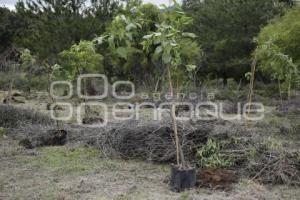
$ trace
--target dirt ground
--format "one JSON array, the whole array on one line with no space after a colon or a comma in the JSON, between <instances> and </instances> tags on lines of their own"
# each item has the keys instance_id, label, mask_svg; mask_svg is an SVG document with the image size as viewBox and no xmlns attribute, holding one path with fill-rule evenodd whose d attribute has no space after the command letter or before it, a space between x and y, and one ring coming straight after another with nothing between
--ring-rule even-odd
<instances>
[{"instance_id":1,"label":"dirt ground","mask_svg":"<svg viewBox=\"0 0 300 200\"><path fill-rule=\"evenodd\" d=\"M145 162L131 160L129 161L107 159L101 156L101 153L94 149L80 146L46 147L31 150L27 150L17 145L16 142L8 139L3 139L1 143L0 166L0 199L6 200L13 199L55 199L59 200L72 199L95 199L99 200L114 199L118 200L145 199L193 199L197 200L238 199L250 200L255 199L268 199L272 200L279 199L299 199L300 193L299 188L284 186L278 186L271 188L244 179L240 180L238 184L234 185L231 191L212 190L199 188L179 194L171 192L166 181L169 174L169 166L153 164Z\"/></svg>"}]
</instances>

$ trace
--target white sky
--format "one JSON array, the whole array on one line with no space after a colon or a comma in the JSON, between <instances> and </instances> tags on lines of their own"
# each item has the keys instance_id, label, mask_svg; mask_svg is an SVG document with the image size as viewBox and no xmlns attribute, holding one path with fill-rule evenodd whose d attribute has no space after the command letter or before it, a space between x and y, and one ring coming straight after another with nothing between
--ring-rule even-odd
<instances>
[{"instance_id":1,"label":"white sky","mask_svg":"<svg viewBox=\"0 0 300 200\"><path fill-rule=\"evenodd\" d=\"M2 6L4 6L10 9L14 9L14 4L18 1L16 0L0 0L0 6L4 7Z\"/></svg>"},{"instance_id":2,"label":"white sky","mask_svg":"<svg viewBox=\"0 0 300 200\"><path fill-rule=\"evenodd\" d=\"M14 9L14 4L18 1L16 0L0 0L0 6L4 6L10 9ZM146 3L152 3L158 5L164 4L168 5L170 1L171 0L142 0Z\"/></svg>"}]
</instances>

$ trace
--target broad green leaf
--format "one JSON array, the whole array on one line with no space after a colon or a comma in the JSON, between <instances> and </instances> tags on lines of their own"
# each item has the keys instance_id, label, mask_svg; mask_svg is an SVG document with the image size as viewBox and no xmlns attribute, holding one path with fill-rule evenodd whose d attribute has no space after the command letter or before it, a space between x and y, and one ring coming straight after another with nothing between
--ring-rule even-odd
<instances>
[{"instance_id":1,"label":"broad green leaf","mask_svg":"<svg viewBox=\"0 0 300 200\"><path fill-rule=\"evenodd\" d=\"M143 36L143 39L149 39L153 37L153 34L151 34Z\"/></svg>"},{"instance_id":2,"label":"broad green leaf","mask_svg":"<svg viewBox=\"0 0 300 200\"><path fill-rule=\"evenodd\" d=\"M176 13L183 15L186 14L184 12L180 11L176 11Z\"/></svg>"},{"instance_id":3,"label":"broad green leaf","mask_svg":"<svg viewBox=\"0 0 300 200\"><path fill-rule=\"evenodd\" d=\"M155 50L155 54L158 55L160 55L163 50L161 46L158 46Z\"/></svg>"},{"instance_id":4,"label":"broad green leaf","mask_svg":"<svg viewBox=\"0 0 300 200\"><path fill-rule=\"evenodd\" d=\"M116 49L117 54L122 58L127 59L127 49L123 47L120 47Z\"/></svg>"},{"instance_id":5,"label":"broad green leaf","mask_svg":"<svg viewBox=\"0 0 300 200\"><path fill-rule=\"evenodd\" d=\"M143 26L139 23L135 23L137 24L135 25L141 29L142 27Z\"/></svg>"},{"instance_id":6,"label":"broad green leaf","mask_svg":"<svg viewBox=\"0 0 300 200\"><path fill-rule=\"evenodd\" d=\"M125 15L121 15L120 18L120 20L121 18L124 22L128 20L126 19Z\"/></svg>"},{"instance_id":7,"label":"broad green leaf","mask_svg":"<svg viewBox=\"0 0 300 200\"><path fill-rule=\"evenodd\" d=\"M127 33L125 34L130 41L132 41L133 40L132 33Z\"/></svg>"},{"instance_id":8,"label":"broad green leaf","mask_svg":"<svg viewBox=\"0 0 300 200\"><path fill-rule=\"evenodd\" d=\"M125 31L130 31L137 28L137 26L133 23L131 23L127 25L125 29L127 30Z\"/></svg>"},{"instance_id":9,"label":"broad green leaf","mask_svg":"<svg viewBox=\"0 0 300 200\"><path fill-rule=\"evenodd\" d=\"M193 71L198 67L196 65L186 65L188 71Z\"/></svg>"},{"instance_id":10,"label":"broad green leaf","mask_svg":"<svg viewBox=\"0 0 300 200\"><path fill-rule=\"evenodd\" d=\"M169 7L165 4L160 4L160 7L162 7L162 9L167 10L168 8Z\"/></svg>"},{"instance_id":11,"label":"broad green leaf","mask_svg":"<svg viewBox=\"0 0 300 200\"><path fill-rule=\"evenodd\" d=\"M194 38L198 37L193 33L185 32L181 34L183 35L181 36L187 37Z\"/></svg>"},{"instance_id":12,"label":"broad green leaf","mask_svg":"<svg viewBox=\"0 0 300 200\"><path fill-rule=\"evenodd\" d=\"M114 49L115 47L114 37L112 34L108 39L109 46Z\"/></svg>"},{"instance_id":13,"label":"broad green leaf","mask_svg":"<svg viewBox=\"0 0 300 200\"><path fill-rule=\"evenodd\" d=\"M106 36L99 36L101 37L97 37L92 41L97 42L95 43L99 45L103 44L105 37Z\"/></svg>"},{"instance_id":14,"label":"broad green leaf","mask_svg":"<svg viewBox=\"0 0 300 200\"><path fill-rule=\"evenodd\" d=\"M172 57L170 53L163 53L162 58L163 62L166 64L170 63L172 59Z\"/></svg>"}]
</instances>

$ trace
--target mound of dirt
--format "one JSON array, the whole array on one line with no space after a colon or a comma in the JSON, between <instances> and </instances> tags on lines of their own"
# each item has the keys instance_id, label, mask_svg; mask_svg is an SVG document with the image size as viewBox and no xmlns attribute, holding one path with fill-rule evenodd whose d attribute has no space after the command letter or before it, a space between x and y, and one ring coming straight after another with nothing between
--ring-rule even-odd
<instances>
[{"instance_id":1,"label":"mound of dirt","mask_svg":"<svg viewBox=\"0 0 300 200\"><path fill-rule=\"evenodd\" d=\"M207 187L213 189L218 189L227 190L231 189L233 183L237 183L238 181L238 176L232 171L221 169L213 169L208 168L206 169L199 169L197 173L197 185L201 187Z\"/></svg>"}]
</instances>

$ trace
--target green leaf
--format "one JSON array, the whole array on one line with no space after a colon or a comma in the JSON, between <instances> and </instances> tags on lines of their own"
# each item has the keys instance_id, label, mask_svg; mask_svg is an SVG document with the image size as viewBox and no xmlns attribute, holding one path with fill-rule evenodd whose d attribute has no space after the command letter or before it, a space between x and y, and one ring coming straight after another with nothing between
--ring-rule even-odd
<instances>
[{"instance_id":1,"label":"green leaf","mask_svg":"<svg viewBox=\"0 0 300 200\"><path fill-rule=\"evenodd\" d=\"M178 45L178 44L173 42L172 42L169 44L173 47L179 46Z\"/></svg>"},{"instance_id":2,"label":"green leaf","mask_svg":"<svg viewBox=\"0 0 300 200\"><path fill-rule=\"evenodd\" d=\"M131 23L126 26L126 31L130 31L137 28L137 26L135 24Z\"/></svg>"},{"instance_id":3,"label":"green leaf","mask_svg":"<svg viewBox=\"0 0 300 200\"><path fill-rule=\"evenodd\" d=\"M176 13L183 15L186 14L184 12L180 11L176 11Z\"/></svg>"},{"instance_id":4,"label":"green leaf","mask_svg":"<svg viewBox=\"0 0 300 200\"><path fill-rule=\"evenodd\" d=\"M127 33L125 34L130 41L132 41L133 40L132 33Z\"/></svg>"},{"instance_id":5,"label":"green leaf","mask_svg":"<svg viewBox=\"0 0 300 200\"><path fill-rule=\"evenodd\" d=\"M158 46L155 50L155 52L153 52L157 55L160 55L163 50L161 46Z\"/></svg>"},{"instance_id":6,"label":"green leaf","mask_svg":"<svg viewBox=\"0 0 300 200\"><path fill-rule=\"evenodd\" d=\"M186 65L188 71L190 71L190 72L195 70L197 67L196 65Z\"/></svg>"},{"instance_id":7,"label":"green leaf","mask_svg":"<svg viewBox=\"0 0 300 200\"><path fill-rule=\"evenodd\" d=\"M124 21L125 23L127 20L126 18L125 15L120 15L120 19Z\"/></svg>"},{"instance_id":8,"label":"green leaf","mask_svg":"<svg viewBox=\"0 0 300 200\"><path fill-rule=\"evenodd\" d=\"M141 29L142 27L143 26L139 23L135 23L137 24L135 25Z\"/></svg>"},{"instance_id":9,"label":"green leaf","mask_svg":"<svg viewBox=\"0 0 300 200\"><path fill-rule=\"evenodd\" d=\"M187 37L194 38L198 37L193 33L185 32L181 34L183 35L181 36Z\"/></svg>"},{"instance_id":10,"label":"green leaf","mask_svg":"<svg viewBox=\"0 0 300 200\"><path fill-rule=\"evenodd\" d=\"M169 7L165 4L160 4L160 8L161 6L163 10L167 10L168 8Z\"/></svg>"},{"instance_id":11,"label":"green leaf","mask_svg":"<svg viewBox=\"0 0 300 200\"><path fill-rule=\"evenodd\" d=\"M151 34L143 36L143 39L147 39L147 40L153 37L153 34Z\"/></svg>"},{"instance_id":12,"label":"green leaf","mask_svg":"<svg viewBox=\"0 0 300 200\"><path fill-rule=\"evenodd\" d=\"M99 45L103 44L105 37L106 36L99 36L101 37L97 37L92 41L97 42L95 43Z\"/></svg>"},{"instance_id":13,"label":"green leaf","mask_svg":"<svg viewBox=\"0 0 300 200\"><path fill-rule=\"evenodd\" d=\"M170 53L166 53L164 52L162 56L162 59L165 64L167 64L171 62L172 58L171 54Z\"/></svg>"},{"instance_id":14,"label":"green leaf","mask_svg":"<svg viewBox=\"0 0 300 200\"><path fill-rule=\"evenodd\" d=\"M115 48L114 37L112 34L108 39L109 46L114 49Z\"/></svg>"},{"instance_id":15,"label":"green leaf","mask_svg":"<svg viewBox=\"0 0 300 200\"><path fill-rule=\"evenodd\" d=\"M127 59L127 49L124 47L119 47L119 49L118 47L116 51L118 55L122 58Z\"/></svg>"}]
</instances>

